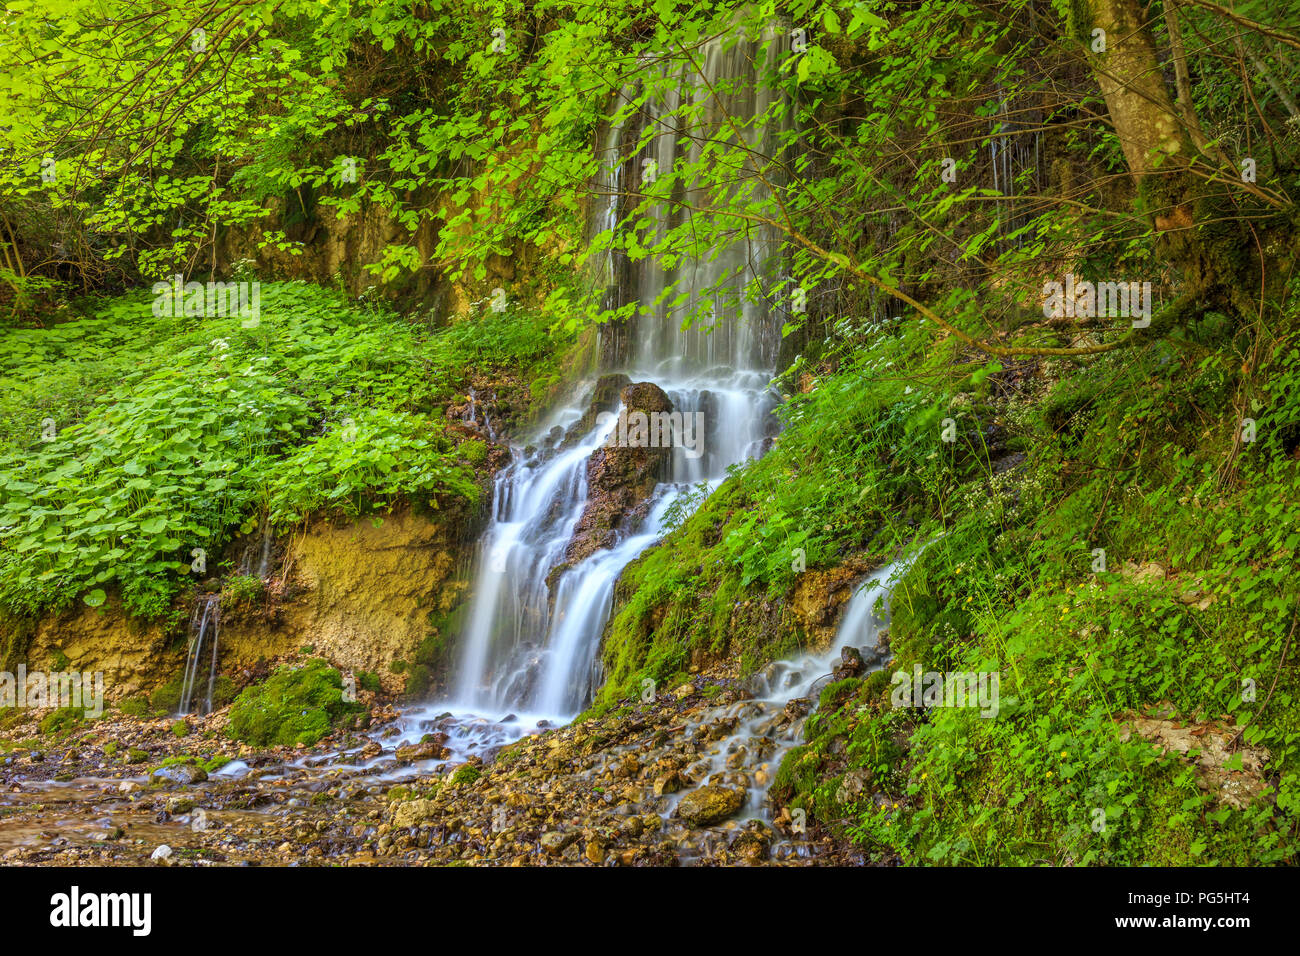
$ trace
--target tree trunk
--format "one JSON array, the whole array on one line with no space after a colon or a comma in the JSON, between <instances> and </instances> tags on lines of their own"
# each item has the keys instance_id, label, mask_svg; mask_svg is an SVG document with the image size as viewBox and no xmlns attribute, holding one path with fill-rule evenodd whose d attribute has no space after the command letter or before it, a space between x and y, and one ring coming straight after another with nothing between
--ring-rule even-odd
<instances>
[{"instance_id":1,"label":"tree trunk","mask_svg":"<svg viewBox=\"0 0 1300 956\"><path fill-rule=\"evenodd\" d=\"M1131 173L1139 182L1157 167L1167 171L1169 162L1185 164L1191 160L1192 145L1164 80L1151 34L1144 21L1136 0L1085 0L1091 19L1090 27L1103 29L1105 38L1105 51L1092 53L1091 66L1099 84Z\"/></svg>"}]
</instances>

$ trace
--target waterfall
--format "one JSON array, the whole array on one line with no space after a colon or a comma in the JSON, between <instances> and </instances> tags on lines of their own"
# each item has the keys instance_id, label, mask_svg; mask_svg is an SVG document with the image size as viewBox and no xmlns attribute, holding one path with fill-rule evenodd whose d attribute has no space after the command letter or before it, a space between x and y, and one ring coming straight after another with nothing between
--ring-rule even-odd
<instances>
[{"instance_id":1,"label":"waterfall","mask_svg":"<svg viewBox=\"0 0 1300 956\"><path fill-rule=\"evenodd\" d=\"M1017 180L1028 174L1027 188L1021 191L1022 196L1035 196L1041 172L1041 114L1036 107L1010 103L1000 83L997 89L998 111L989 118L989 142L992 188L1007 199L996 201L996 211L1001 221L1000 235L1004 236L1021 228L1030 221L1030 215L1017 200ZM1000 237L996 246L1004 253L1012 244ZM1025 235L1015 237L1014 246L1019 249L1025 242Z\"/></svg>"},{"instance_id":2,"label":"waterfall","mask_svg":"<svg viewBox=\"0 0 1300 956\"><path fill-rule=\"evenodd\" d=\"M778 231L762 224L716 217L695 211L723 205L735 208L760 207L769 194L768 185L780 187L779 164L763 170L753 156L778 158L791 115L787 108L773 122L770 114L779 94L770 80L788 49L784 29L773 22L756 37L716 38L704 45L691 64L675 59L646 66L651 86L635 122L634 141L648 140L645 151L634 155L623 177L630 184L649 162L657 172L672 170L679 159L688 169L715 155L720 144L744 148L746 157L722 195L712 194L701 184L681 184L672 199L656 205L651 243L662 240L671 226L699 221L705 235L718 228L725 240L701 256L683 256L665 267L647 259L634 264L632 281L637 307L636 366L680 376L684 371L723 365L736 369L773 368L779 337L769 298L763 291L772 288L781 263ZM697 316L689 328L683 330L684 318ZM666 288L675 293L662 302ZM627 140L626 131L613 142Z\"/></svg>"},{"instance_id":3,"label":"waterfall","mask_svg":"<svg viewBox=\"0 0 1300 956\"><path fill-rule=\"evenodd\" d=\"M514 459L495 479L490 525L479 546L477 573L448 705L480 714L513 710L568 719L588 703L601 678L597 655L619 576L628 563L662 537L671 506L702 483L711 491L723 482L731 466L761 454L772 433L775 398L770 386L781 318L764 297L753 292L778 273L779 240L769 229L727 227L726 241L703 257L676 257L667 265L649 257L635 262L612 252L604 262L607 307L636 302L639 317L628 330L633 338L621 359L632 381L653 381L670 397L675 412L704 415L702 454L674 447L667 479L659 483L640 512L644 515L615 542L568 567L564 556L588 501L587 461L610 438L616 422L608 419L562 441L537 441L535 451L514 450ZM629 199L622 184L636 182L646 160L670 170L684 138L683 161L699 162L712 143L744 137L749 146L771 156L777 135L765 120L779 94L763 80L781 52L784 31L774 25L755 38L716 38L695 52L698 73L683 61L657 67L660 84L604 136L603 169L595 188L607 196L593 228L619 230ZM752 162L729 188L732 200L752 204L769 196ZM660 238L692 214L665 202L654 209L654 230ZM572 430L584 411L577 405L557 412L541 434L560 426ZM682 317L695 309L713 313L715 322L682 330ZM673 307L657 301L668 288L685 298ZM618 104L630 102L634 92L623 90ZM705 201L692 186L687 198Z\"/></svg>"},{"instance_id":4,"label":"waterfall","mask_svg":"<svg viewBox=\"0 0 1300 956\"><path fill-rule=\"evenodd\" d=\"M213 691L215 683L219 636L220 612L220 594L202 597L196 605L190 624L190 641L188 646L178 717L190 713L194 706L194 695L204 661L205 640L211 630L207 688L206 696L199 712L200 716L211 712Z\"/></svg>"}]
</instances>

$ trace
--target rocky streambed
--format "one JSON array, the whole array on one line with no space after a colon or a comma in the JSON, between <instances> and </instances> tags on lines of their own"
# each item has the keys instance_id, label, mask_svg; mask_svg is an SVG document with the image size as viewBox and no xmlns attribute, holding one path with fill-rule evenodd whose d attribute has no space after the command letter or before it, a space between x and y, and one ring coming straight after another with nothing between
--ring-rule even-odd
<instances>
[{"instance_id":1,"label":"rocky streambed","mask_svg":"<svg viewBox=\"0 0 1300 956\"><path fill-rule=\"evenodd\" d=\"M754 699L749 681L702 675L650 701L629 700L605 715L562 728L508 714L494 720L425 710L403 711L373 701L365 728L339 733L313 748L254 750L224 737L224 712L186 721L107 716L58 740L23 735L36 727L11 726L0 763L0 857L6 865L442 865L563 865L800 864L860 862L853 851L803 827L802 814L767 805L766 797L785 749L798 741L811 701Z\"/></svg>"}]
</instances>

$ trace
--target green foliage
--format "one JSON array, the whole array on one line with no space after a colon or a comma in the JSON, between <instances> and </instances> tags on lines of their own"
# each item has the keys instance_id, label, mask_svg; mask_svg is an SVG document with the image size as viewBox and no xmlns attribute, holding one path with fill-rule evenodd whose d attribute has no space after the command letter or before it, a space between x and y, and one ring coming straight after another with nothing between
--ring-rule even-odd
<instances>
[{"instance_id":1,"label":"green foliage","mask_svg":"<svg viewBox=\"0 0 1300 956\"><path fill-rule=\"evenodd\" d=\"M331 509L346 515L357 515L364 505L377 510L399 495L436 507L437 495L450 493L475 503L479 493L471 470L453 457L454 445L442 437L440 425L424 416L368 409L340 428L334 429L287 457L283 466L267 484L271 520L278 524L290 524L315 511Z\"/></svg>"},{"instance_id":2,"label":"green foliage","mask_svg":"<svg viewBox=\"0 0 1300 956\"><path fill-rule=\"evenodd\" d=\"M254 574L234 574L224 580L222 587L222 601L234 605L246 605L251 604L261 599L265 592L265 584L259 576Z\"/></svg>"},{"instance_id":3,"label":"green foliage","mask_svg":"<svg viewBox=\"0 0 1300 956\"><path fill-rule=\"evenodd\" d=\"M328 734L347 718L365 710L360 705L343 701L341 674L322 660L314 659L301 666L282 666L267 680L244 690L232 704L227 732L232 738L260 746L294 746L300 743L311 746Z\"/></svg>"},{"instance_id":4,"label":"green foliage","mask_svg":"<svg viewBox=\"0 0 1300 956\"><path fill-rule=\"evenodd\" d=\"M643 676L662 678L700 649L739 658L745 672L787 652L781 633L743 610L756 590L787 602L800 573L789 563L790 547L804 547L809 569L837 565L848 553L880 560L910 540L930 542L894 589L890 637L898 670L998 672L1001 708L994 719L963 708L893 709L887 674L829 684L805 727L806 742L787 753L773 784L776 798L859 842L875 857L917 864L1231 864L1291 862L1300 846L1300 724L1294 716L1300 685L1291 667L1296 631L1297 474L1297 314L1294 304L1273 323L1264 359L1246 376L1241 363L1261 331L1227 324L1078 363L1048 363L1035 380L995 395L970 369L924 347L904 329L882 327L847 339L813 389L787 402L785 430L769 456L738 471L666 540L627 569L604 648L610 691L626 696ZM1216 801L1191 758L1161 751L1123 725L1153 711L1179 721L1241 728L1240 746L1268 751L1264 772L1250 777L1261 792L1244 808ZM956 419L957 442L939 441L941 417ZM1242 442L1244 414L1256 421L1256 441ZM859 793L842 786L855 770L868 782ZM1106 549L1106 570L1093 574L1096 548Z\"/></svg>"},{"instance_id":5,"label":"green foliage","mask_svg":"<svg viewBox=\"0 0 1300 956\"><path fill-rule=\"evenodd\" d=\"M381 312L348 306L333 295L298 282L263 288L259 326L246 330L239 318L155 317L139 295L113 301L94 318L12 333L0 341L0 373L22 397L14 402L61 416L52 441L42 441L39 427L11 438L11 453L0 459L0 606L25 615L68 604L80 592L89 606L100 606L115 582L128 612L153 619L167 615L200 548L211 562L236 529L292 524L312 511L365 514L406 499L427 507L479 500L472 469L486 457L477 442L456 444L444 435L440 403L453 398L473 368L529 360L544 366L559 340L548 340L539 321L524 315L486 319L479 339L469 323L434 332ZM103 394L68 398L62 391L72 369ZM138 348L142 353L126 367L112 357Z\"/></svg>"}]
</instances>

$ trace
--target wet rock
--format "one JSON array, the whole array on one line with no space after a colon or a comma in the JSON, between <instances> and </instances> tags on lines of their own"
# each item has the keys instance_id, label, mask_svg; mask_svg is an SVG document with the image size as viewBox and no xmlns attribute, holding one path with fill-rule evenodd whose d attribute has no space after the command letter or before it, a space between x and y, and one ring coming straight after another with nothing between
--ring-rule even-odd
<instances>
[{"instance_id":1,"label":"wet rock","mask_svg":"<svg viewBox=\"0 0 1300 956\"><path fill-rule=\"evenodd\" d=\"M746 747L741 746L729 754L726 759L725 765L728 770L735 770L745 767L748 757L748 751Z\"/></svg>"},{"instance_id":2,"label":"wet rock","mask_svg":"<svg viewBox=\"0 0 1300 956\"><path fill-rule=\"evenodd\" d=\"M787 702L782 713L790 720L795 720L807 714L811 709L811 702L805 698L796 698Z\"/></svg>"},{"instance_id":3,"label":"wet rock","mask_svg":"<svg viewBox=\"0 0 1300 956\"><path fill-rule=\"evenodd\" d=\"M445 760L451 756L451 751L433 740L429 740L417 744L400 747L395 751L395 757L401 763L407 764L425 760ZM436 736L446 739L446 735L440 734Z\"/></svg>"},{"instance_id":4,"label":"wet rock","mask_svg":"<svg viewBox=\"0 0 1300 956\"><path fill-rule=\"evenodd\" d=\"M597 550L614 546L620 530L642 516L656 485L666 476L672 458L671 437L647 433L645 445L638 442L641 437L637 422L653 423L655 414L672 412L672 404L661 388L649 382L624 385L621 395L626 426L621 422L608 444L596 449L588 460L587 475L589 499L564 556L567 566L581 561ZM619 444L619 430L626 431L627 447Z\"/></svg>"},{"instance_id":5,"label":"wet rock","mask_svg":"<svg viewBox=\"0 0 1300 956\"><path fill-rule=\"evenodd\" d=\"M577 833L558 831L549 831L541 835L539 842L544 851L552 855L558 855L578 837Z\"/></svg>"},{"instance_id":6,"label":"wet rock","mask_svg":"<svg viewBox=\"0 0 1300 956\"><path fill-rule=\"evenodd\" d=\"M166 804L166 813L173 815L177 815L187 813L194 809L196 802L193 798L186 796L174 796L169 798Z\"/></svg>"},{"instance_id":7,"label":"wet rock","mask_svg":"<svg viewBox=\"0 0 1300 956\"><path fill-rule=\"evenodd\" d=\"M832 677L835 682L858 676L866 668L861 653L856 647L846 646L841 649L841 659L839 665L834 669Z\"/></svg>"},{"instance_id":8,"label":"wet rock","mask_svg":"<svg viewBox=\"0 0 1300 956\"><path fill-rule=\"evenodd\" d=\"M767 858L773 837L772 829L759 820L750 820L732 842L730 848L735 855L747 862L754 863Z\"/></svg>"},{"instance_id":9,"label":"wet rock","mask_svg":"<svg viewBox=\"0 0 1300 956\"><path fill-rule=\"evenodd\" d=\"M672 771L656 778L653 785L653 792L656 797L677 792L690 782L677 771Z\"/></svg>"},{"instance_id":10,"label":"wet rock","mask_svg":"<svg viewBox=\"0 0 1300 956\"><path fill-rule=\"evenodd\" d=\"M151 780L158 781L166 781L181 785L189 785L208 780L207 773L194 764L186 763L180 763L157 768L151 775Z\"/></svg>"},{"instance_id":11,"label":"wet rock","mask_svg":"<svg viewBox=\"0 0 1300 956\"><path fill-rule=\"evenodd\" d=\"M600 377L595 386L587 408L582 417L572 424L564 433L560 448L565 448L576 444L595 427L599 415L603 412L613 413L619 406L620 394L625 387L631 384L631 379L624 373L612 373Z\"/></svg>"},{"instance_id":12,"label":"wet rock","mask_svg":"<svg viewBox=\"0 0 1300 956\"><path fill-rule=\"evenodd\" d=\"M405 829L417 826L436 816L437 808L433 800L425 799L416 799L398 802L395 806L392 819L394 828Z\"/></svg>"},{"instance_id":13,"label":"wet rock","mask_svg":"<svg viewBox=\"0 0 1300 956\"><path fill-rule=\"evenodd\" d=\"M172 848L168 845L164 844L157 847L150 856L150 860L154 862L167 863L173 854Z\"/></svg>"},{"instance_id":14,"label":"wet rock","mask_svg":"<svg viewBox=\"0 0 1300 956\"><path fill-rule=\"evenodd\" d=\"M740 809L744 801L743 791L727 787L709 785L687 793L678 805L676 813L684 822L694 827L705 827L730 817Z\"/></svg>"}]
</instances>

